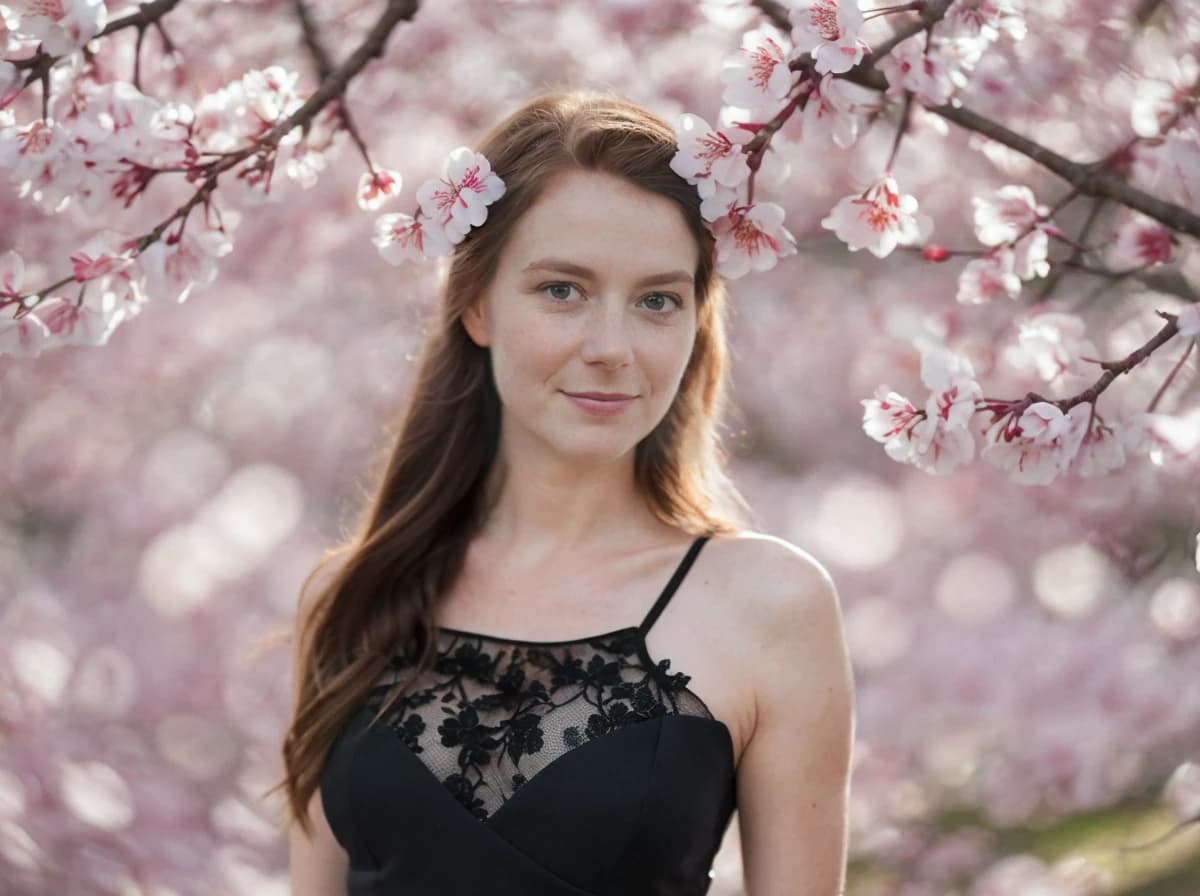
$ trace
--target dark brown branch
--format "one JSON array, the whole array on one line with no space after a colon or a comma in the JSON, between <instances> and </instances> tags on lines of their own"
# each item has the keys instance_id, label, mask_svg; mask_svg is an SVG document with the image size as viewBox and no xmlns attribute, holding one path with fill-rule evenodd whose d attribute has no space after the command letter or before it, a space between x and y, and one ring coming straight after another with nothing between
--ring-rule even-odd
<instances>
[{"instance_id":1,"label":"dark brown branch","mask_svg":"<svg viewBox=\"0 0 1200 896\"><path fill-rule=\"evenodd\" d=\"M216 188L220 175L253 156L276 147L281 139L297 127L307 127L330 102L343 95L350 81L374 58L382 57L388 37L398 24L413 17L419 6L418 0L388 0L386 7L363 41L343 64L331 70L311 96L292 115L277 123L248 146L236 151L223 154L209 165L202 181L191 198L150 232L138 239L136 254L140 254L150 245L159 240L174 221L186 218L196 206L206 201ZM55 288L69 282L68 278L38 292L34 302L22 301L19 315L29 313Z\"/></svg>"},{"instance_id":2,"label":"dark brown branch","mask_svg":"<svg viewBox=\"0 0 1200 896\"><path fill-rule=\"evenodd\" d=\"M293 0L293 4L302 29L305 45L313 61L319 81L324 81L333 69L332 61L324 45L308 4L305 0ZM338 102L337 112L341 122L362 156L370 172L374 173L374 168L365 142L351 116L350 111L343 96Z\"/></svg>"},{"instance_id":3,"label":"dark brown branch","mask_svg":"<svg viewBox=\"0 0 1200 896\"><path fill-rule=\"evenodd\" d=\"M155 25L182 0L153 0L140 4L138 11L111 22L93 39L102 38L129 27L137 27L141 33L151 25ZM7 60L19 70L43 67L47 70L63 57L47 54L40 51L33 56L23 59ZM32 82L32 76L27 84Z\"/></svg>"},{"instance_id":4,"label":"dark brown branch","mask_svg":"<svg viewBox=\"0 0 1200 896\"><path fill-rule=\"evenodd\" d=\"M1177 231L1200 237L1200 216L1183 207L1152 196L1132 186L1118 177L1099 170L1097 165L1075 162L1034 141L996 122L965 107L947 104L927 107L928 111L971 131L981 134L1028 157L1078 188L1080 194L1111 199L1137 210ZM880 72L860 67L847 73L844 77L862 86L881 91L887 90L887 81Z\"/></svg>"}]
</instances>

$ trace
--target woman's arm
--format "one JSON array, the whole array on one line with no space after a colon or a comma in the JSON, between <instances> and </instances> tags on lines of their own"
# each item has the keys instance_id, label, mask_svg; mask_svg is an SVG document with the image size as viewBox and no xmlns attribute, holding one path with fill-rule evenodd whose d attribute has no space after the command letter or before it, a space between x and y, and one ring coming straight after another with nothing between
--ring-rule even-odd
<instances>
[{"instance_id":1,"label":"woman's arm","mask_svg":"<svg viewBox=\"0 0 1200 896\"><path fill-rule=\"evenodd\" d=\"M849 777L855 726L852 671L842 627L838 593L831 578L815 559L793 546L777 542L763 545L762 563L753 565L758 594L754 595L755 637L748 639L756 688L756 724L738 768L738 821L747 896L837 896L844 891L847 848Z\"/></svg>"}]
</instances>

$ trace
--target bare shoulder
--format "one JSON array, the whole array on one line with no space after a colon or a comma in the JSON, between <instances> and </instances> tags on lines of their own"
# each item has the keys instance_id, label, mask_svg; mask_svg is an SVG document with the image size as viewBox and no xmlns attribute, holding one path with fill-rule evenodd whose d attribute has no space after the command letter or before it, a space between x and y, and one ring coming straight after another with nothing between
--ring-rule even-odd
<instances>
[{"instance_id":1,"label":"bare shoulder","mask_svg":"<svg viewBox=\"0 0 1200 896\"><path fill-rule=\"evenodd\" d=\"M737 628L747 653L741 665L750 683L754 708L753 730L738 767L738 811L745 884L748 893L843 892L847 850L849 777L855 726L852 670L843 629L838 591L827 569L807 551L775 536L747 533L731 540L727 548L744 619Z\"/></svg>"},{"instance_id":2,"label":"bare shoulder","mask_svg":"<svg viewBox=\"0 0 1200 896\"><path fill-rule=\"evenodd\" d=\"M784 539L764 533L746 531L720 539L723 554L720 572L735 615L740 650L746 661L743 666L750 678L747 683L754 696L758 717L768 704L781 699L778 689L781 681L838 681L845 684L849 675L840 596L829 570L809 552ZM803 665L803 675L796 674Z\"/></svg>"},{"instance_id":3,"label":"bare shoulder","mask_svg":"<svg viewBox=\"0 0 1200 896\"><path fill-rule=\"evenodd\" d=\"M801 616L826 615L838 609L839 596L831 574L812 554L784 539L768 534L746 530L722 539L722 575L739 605L739 614L750 622L749 629L760 635L769 635L779 622Z\"/></svg>"}]
</instances>

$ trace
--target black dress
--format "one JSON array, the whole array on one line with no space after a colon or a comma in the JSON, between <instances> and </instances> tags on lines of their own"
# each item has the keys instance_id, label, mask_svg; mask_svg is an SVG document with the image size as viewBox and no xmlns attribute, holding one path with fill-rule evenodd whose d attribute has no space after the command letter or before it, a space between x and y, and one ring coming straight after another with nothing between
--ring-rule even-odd
<instances>
[{"instance_id":1,"label":"black dress","mask_svg":"<svg viewBox=\"0 0 1200 896\"><path fill-rule=\"evenodd\" d=\"M732 733L687 687L689 675L669 671L670 660L653 661L644 638L679 585L708 537L696 539L641 624L587 638L555 642L519 641L441 627L436 667L373 726L368 725L388 686L382 682L342 730L328 754L320 782L321 797L332 831L351 859L346 885L352 896L698 896L709 889L713 859L737 803Z\"/></svg>"}]
</instances>

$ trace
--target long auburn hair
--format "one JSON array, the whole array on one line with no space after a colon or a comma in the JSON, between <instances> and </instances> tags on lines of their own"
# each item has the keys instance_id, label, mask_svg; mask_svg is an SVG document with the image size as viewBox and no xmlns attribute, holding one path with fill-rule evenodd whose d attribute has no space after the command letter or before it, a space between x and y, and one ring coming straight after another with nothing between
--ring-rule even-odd
<instances>
[{"instance_id":1,"label":"long auburn hair","mask_svg":"<svg viewBox=\"0 0 1200 896\"><path fill-rule=\"evenodd\" d=\"M302 585L295 627L295 701L282 744L285 778L270 791L286 788L285 824L297 823L311 837L308 806L319 785L321 770L337 734L388 669L397 650L418 659L389 695L375 720L436 660L436 605L461 570L469 543L481 528L493 503L487 479L498 449L502 405L491 375L490 352L469 339L461 315L491 282L510 234L553 174L574 168L609 173L676 202L700 248L696 274L697 328L693 350L675 398L663 420L635 448L634 473L637 485L657 518L695 536L734 533L743 525L750 510L728 477L717 428L727 402L726 292L713 263L713 238L700 215L698 190L669 168L678 147L672 127L646 109L614 95L590 91L564 91L537 96L495 125L477 146L507 187L503 197L490 206L485 224L471 230L453 253L436 326L427 334L397 436L379 482L351 534L326 552ZM333 572L310 599L305 593L316 575L329 567Z\"/></svg>"}]
</instances>

